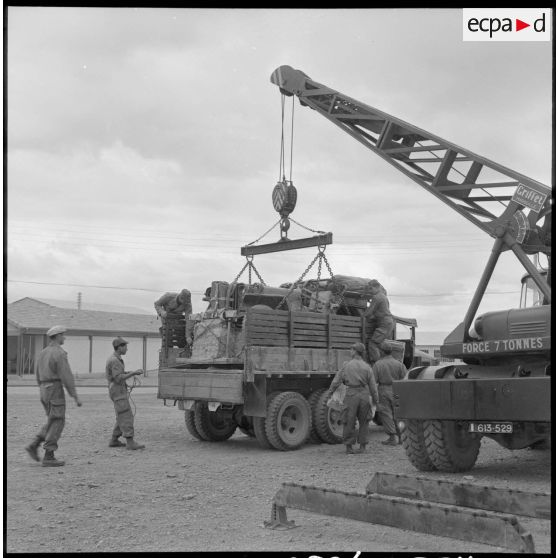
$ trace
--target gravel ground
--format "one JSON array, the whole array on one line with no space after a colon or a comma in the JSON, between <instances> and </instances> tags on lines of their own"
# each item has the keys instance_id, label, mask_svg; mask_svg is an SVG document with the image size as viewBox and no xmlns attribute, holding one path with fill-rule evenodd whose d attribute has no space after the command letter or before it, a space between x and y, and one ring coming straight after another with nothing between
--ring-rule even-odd
<instances>
[{"instance_id":1,"label":"gravel ground","mask_svg":"<svg viewBox=\"0 0 558 558\"><path fill-rule=\"evenodd\" d=\"M23 449L45 420L36 387L10 386L7 391L6 426L6 516L5 549L7 553L204 551L419 552L509 552L505 549L288 509L288 516L299 527L284 532L263 528L263 521L270 518L271 499L284 481L362 493L376 471L415 475L466 482L539 492L551 491L552 451L519 450L513 453L484 438L477 467L465 475L453 475L418 473L407 460L402 447L385 447L379 443L385 436L379 427L372 428L369 454L347 456L340 445L308 445L293 453L261 449L255 440L238 433L225 443L210 443L192 439L185 430L183 411L162 405L153 387L141 387L132 392L136 407L136 439L148 447L136 452L107 446L114 420L113 409L104 387L84 387L79 390L84 405L79 408L69 399L66 425L56 456L66 460L65 468L44 468L30 459ZM533 536L537 553L551 553L551 521L523 518L519 520Z\"/></svg>"}]
</instances>

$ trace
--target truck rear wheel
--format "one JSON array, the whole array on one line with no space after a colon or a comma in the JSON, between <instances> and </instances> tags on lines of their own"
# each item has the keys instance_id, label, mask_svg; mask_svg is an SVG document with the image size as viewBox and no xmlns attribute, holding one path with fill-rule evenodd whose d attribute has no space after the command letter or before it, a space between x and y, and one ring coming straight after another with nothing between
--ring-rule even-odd
<instances>
[{"instance_id":1,"label":"truck rear wheel","mask_svg":"<svg viewBox=\"0 0 558 558\"><path fill-rule=\"evenodd\" d=\"M190 435L197 439L202 441L206 441L206 438L202 437L202 436L198 431L195 425L195 416L194 411L186 410L185 413L185 421L186 427Z\"/></svg>"},{"instance_id":2,"label":"truck rear wheel","mask_svg":"<svg viewBox=\"0 0 558 558\"><path fill-rule=\"evenodd\" d=\"M408 458L414 467L420 471L434 471L436 469L429 456L426 447L424 436L424 421L415 419L405 420L405 427L402 432L402 442Z\"/></svg>"},{"instance_id":3,"label":"truck rear wheel","mask_svg":"<svg viewBox=\"0 0 558 558\"><path fill-rule=\"evenodd\" d=\"M265 422L265 431L270 444L276 449L283 451L295 450L302 446L309 437L312 425L312 415L310 406L307 400L300 394L296 392L288 391L277 394L270 400L267 410L267 416Z\"/></svg>"},{"instance_id":4,"label":"truck rear wheel","mask_svg":"<svg viewBox=\"0 0 558 558\"><path fill-rule=\"evenodd\" d=\"M342 442L343 426L341 412L333 409L327 406L328 394L326 390L323 390L320 395L313 410L313 426L319 438L324 442L330 444L338 444Z\"/></svg>"},{"instance_id":5,"label":"truck rear wheel","mask_svg":"<svg viewBox=\"0 0 558 558\"><path fill-rule=\"evenodd\" d=\"M225 417L219 408L213 412L209 411L207 403L197 401L195 407L194 414L196 431L206 440L211 441L224 441L230 438L235 432L237 425L231 418Z\"/></svg>"},{"instance_id":6,"label":"truck rear wheel","mask_svg":"<svg viewBox=\"0 0 558 558\"><path fill-rule=\"evenodd\" d=\"M253 417L253 421L254 433L257 440L260 446L265 449L273 449L273 447L269 441L265 429L265 417Z\"/></svg>"},{"instance_id":7,"label":"truck rear wheel","mask_svg":"<svg viewBox=\"0 0 558 558\"><path fill-rule=\"evenodd\" d=\"M315 425L316 421L315 416L316 407L318 403L318 400L323 392L326 390L321 389L316 391L312 392L308 398L308 402L310 406L312 414L312 425L310 433L307 443L316 444L322 443L322 440L318 434Z\"/></svg>"},{"instance_id":8,"label":"truck rear wheel","mask_svg":"<svg viewBox=\"0 0 558 558\"><path fill-rule=\"evenodd\" d=\"M438 470L446 472L461 472L469 470L473 467L477 459L480 448L481 437L468 432L465 425L457 421L424 420L424 435L427 453L431 461Z\"/></svg>"}]
</instances>

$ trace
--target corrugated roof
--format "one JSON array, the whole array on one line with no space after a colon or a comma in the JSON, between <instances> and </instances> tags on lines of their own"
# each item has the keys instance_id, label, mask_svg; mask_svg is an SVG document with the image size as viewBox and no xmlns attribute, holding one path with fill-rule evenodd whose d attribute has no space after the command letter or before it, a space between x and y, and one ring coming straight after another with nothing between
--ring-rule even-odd
<instances>
[{"instance_id":1,"label":"corrugated roof","mask_svg":"<svg viewBox=\"0 0 558 558\"><path fill-rule=\"evenodd\" d=\"M131 314L136 314L151 315L154 310L148 311L140 308L117 305L102 304L89 302L88 300L83 300L81 303L81 309L86 310L102 311L107 312ZM54 299L40 297L33 299L56 307L71 309L77 309L77 302L68 300Z\"/></svg>"},{"instance_id":2,"label":"corrugated roof","mask_svg":"<svg viewBox=\"0 0 558 558\"><path fill-rule=\"evenodd\" d=\"M156 315L129 314L127 313L71 309L54 306L29 297L7 304L7 318L14 325L20 329L24 329L39 333L45 332L54 325L61 325L67 327L70 333L85 332L112 334L136 333L147 334L159 334L159 328L161 324Z\"/></svg>"}]
</instances>

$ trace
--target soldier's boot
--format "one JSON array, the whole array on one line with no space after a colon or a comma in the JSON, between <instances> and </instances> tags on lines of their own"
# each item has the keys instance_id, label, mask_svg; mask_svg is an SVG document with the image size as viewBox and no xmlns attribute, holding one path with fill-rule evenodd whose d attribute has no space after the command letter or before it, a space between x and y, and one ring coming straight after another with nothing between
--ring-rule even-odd
<instances>
[{"instance_id":1,"label":"soldier's boot","mask_svg":"<svg viewBox=\"0 0 558 558\"><path fill-rule=\"evenodd\" d=\"M109 443L109 447L125 447L126 445L117 438L119 437L112 437Z\"/></svg>"},{"instance_id":2,"label":"soldier's boot","mask_svg":"<svg viewBox=\"0 0 558 558\"><path fill-rule=\"evenodd\" d=\"M64 460L59 460L55 458L54 453L52 450L46 450L45 454L42 461L42 466L45 467L51 467L64 466L65 464Z\"/></svg>"},{"instance_id":3,"label":"soldier's boot","mask_svg":"<svg viewBox=\"0 0 558 558\"><path fill-rule=\"evenodd\" d=\"M389 439L384 440L381 442L383 445L396 446L398 445L398 442L395 435L394 434L390 434L388 438Z\"/></svg>"},{"instance_id":4,"label":"soldier's boot","mask_svg":"<svg viewBox=\"0 0 558 558\"><path fill-rule=\"evenodd\" d=\"M346 445L346 454L353 454L356 452L353 449L352 445Z\"/></svg>"},{"instance_id":5,"label":"soldier's boot","mask_svg":"<svg viewBox=\"0 0 558 558\"><path fill-rule=\"evenodd\" d=\"M133 450L144 449L145 445L136 443L133 438L126 438L126 448L129 450Z\"/></svg>"},{"instance_id":6,"label":"soldier's boot","mask_svg":"<svg viewBox=\"0 0 558 558\"><path fill-rule=\"evenodd\" d=\"M366 451L366 444L360 444L359 446L358 453L365 453Z\"/></svg>"},{"instance_id":7,"label":"soldier's boot","mask_svg":"<svg viewBox=\"0 0 558 558\"><path fill-rule=\"evenodd\" d=\"M29 445L25 447L25 449L28 453L32 459L38 462L40 461L40 458L38 454L38 449L40 444L42 440L38 437L36 437Z\"/></svg>"}]
</instances>

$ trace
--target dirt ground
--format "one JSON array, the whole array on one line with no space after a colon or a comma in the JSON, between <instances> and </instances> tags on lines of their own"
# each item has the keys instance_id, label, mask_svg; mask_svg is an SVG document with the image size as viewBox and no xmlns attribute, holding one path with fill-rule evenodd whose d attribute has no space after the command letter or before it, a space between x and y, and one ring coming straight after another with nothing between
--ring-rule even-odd
<instances>
[{"instance_id":1,"label":"dirt ground","mask_svg":"<svg viewBox=\"0 0 558 558\"><path fill-rule=\"evenodd\" d=\"M484 438L476 468L464 475L418 473L407 461L403 447L385 447L379 443L385 436L379 427L372 428L369 454L347 456L340 445L308 445L297 451L285 452L261 449L256 441L238 432L228 441L219 443L200 442L191 438L186 431L183 412L156 399L156 388L143 386L132 392L136 407L136 439L148 447L138 451L106 447L114 421L113 408L104 387L81 387L82 408L69 399L66 425L56 456L66 460L66 467L44 468L29 458L24 448L45 420L38 396L38 388L10 386L7 391L6 426L7 442L5 500L6 525L5 553L89 552L303 551L320 552L509 552L505 549L288 509L288 516L299 527L286 531L266 530L262 523L270 517L272 497L284 481L364 493L366 485L377 471L416 475L539 492L551 491L552 451L519 450L513 453ZM520 522L533 536L537 553L551 553L551 521L520 518Z\"/></svg>"}]
</instances>

